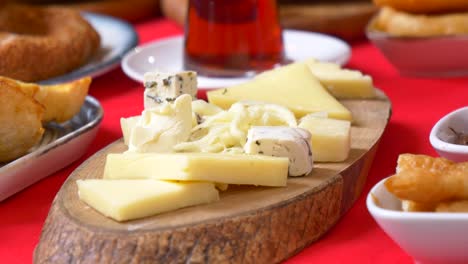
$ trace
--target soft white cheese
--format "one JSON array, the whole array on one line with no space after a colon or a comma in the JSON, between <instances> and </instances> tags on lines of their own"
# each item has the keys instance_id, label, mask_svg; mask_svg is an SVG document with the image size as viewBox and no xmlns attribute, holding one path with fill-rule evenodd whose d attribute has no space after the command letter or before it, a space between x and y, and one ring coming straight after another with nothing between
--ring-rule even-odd
<instances>
[{"instance_id":1,"label":"soft white cheese","mask_svg":"<svg viewBox=\"0 0 468 264\"><path fill-rule=\"evenodd\" d=\"M131 132L136 125L139 121L140 120L140 116L132 116L134 117L122 118L120 119L122 134L123 132L124 144L128 146L130 144L129 143Z\"/></svg>"},{"instance_id":2,"label":"soft white cheese","mask_svg":"<svg viewBox=\"0 0 468 264\"><path fill-rule=\"evenodd\" d=\"M128 143L129 152L147 153L148 152L173 152L173 147L177 144L185 141L189 138L192 126L192 111L191 104L192 100L190 95L184 94L179 97L172 103L166 102L158 106L144 110L141 116L131 130Z\"/></svg>"},{"instance_id":3,"label":"soft white cheese","mask_svg":"<svg viewBox=\"0 0 468 264\"><path fill-rule=\"evenodd\" d=\"M310 143L311 136L309 132L303 129L299 128L276 126L254 126L249 129L247 142L244 147L245 152L249 154L259 154L280 157L285 157L289 158L289 176L301 176L309 174L312 170L313 166L312 152L311 151Z\"/></svg>"},{"instance_id":4,"label":"soft white cheese","mask_svg":"<svg viewBox=\"0 0 468 264\"><path fill-rule=\"evenodd\" d=\"M197 76L196 72L190 71L183 71L185 72L171 73L153 72L149 72L144 75L144 84L145 88L144 97L144 109L154 107L164 102L173 102L178 97L183 94L188 94L195 100L197 93Z\"/></svg>"}]
</instances>

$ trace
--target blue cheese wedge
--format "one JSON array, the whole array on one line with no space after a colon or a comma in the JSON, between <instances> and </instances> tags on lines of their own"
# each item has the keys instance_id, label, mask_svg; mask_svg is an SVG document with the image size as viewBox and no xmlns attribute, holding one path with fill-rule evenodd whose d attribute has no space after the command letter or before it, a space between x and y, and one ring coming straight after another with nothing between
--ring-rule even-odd
<instances>
[{"instance_id":1,"label":"blue cheese wedge","mask_svg":"<svg viewBox=\"0 0 468 264\"><path fill-rule=\"evenodd\" d=\"M178 97L183 94L188 94L194 99L196 99L197 91L197 74L193 71L182 71L184 72L173 73L149 72L144 75L144 84L145 88L144 97L144 109L154 107L164 102L173 102Z\"/></svg>"},{"instance_id":2,"label":"blue cheese wedge","mask_svg":"<svg viewBox=\"0 0 468 264\"><path fill-rule=\"evenodd\" d=\"M300 128L277 126L254 126L249 129L248 134L248 139L244 147L244 151L249 154L259 154L280 157L285 157L289 158L289 169L288 167L289 176L303 176L308 174L312 171L313 165L312 151L310 145L311 134L307 131Z\"/></svg>"}]
</instances>

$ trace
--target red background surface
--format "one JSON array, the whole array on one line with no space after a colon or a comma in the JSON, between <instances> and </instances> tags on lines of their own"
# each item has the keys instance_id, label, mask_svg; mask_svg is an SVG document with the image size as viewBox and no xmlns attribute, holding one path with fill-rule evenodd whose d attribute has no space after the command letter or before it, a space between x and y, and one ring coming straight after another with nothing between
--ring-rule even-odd
<instances>
[{"instance_id":1,"label":"red background surface","mask_svg":"<svg viewBox=\"0 0 468 264\"><path fill-rule=\"evenodd\" d=\"M391 174L394 170L398 154L408 152L436 155L429 142L428 137L431 128L442 116L455 109L468 105L468 78L440 79L418 79L401 77L376 48L366 41L352 43L352 57L347 67L358 69L373 76L375 84L389 96L393 105L393 115L381 141L363 193L355 205L334 228L329 231L322 239L306 248L295 256L289 259L286 263L412 263L412 259L379 228L366 209L365 198L371 187L381 179ZM31 263L34 246L38 243L42 227L53 199L64 181L74 169L95 152L121 137L119 118L139 114L142 109L142 86L126 77L119 68L109 73L95 79L89 93L100 101L105 111L105 116L97 136L85 156L64 169L0 203L0 263ZM140 44L181 33L182 29L173 23L166 20L155 19L135 25L140 38Z\"/></svg>"}]
</instances>

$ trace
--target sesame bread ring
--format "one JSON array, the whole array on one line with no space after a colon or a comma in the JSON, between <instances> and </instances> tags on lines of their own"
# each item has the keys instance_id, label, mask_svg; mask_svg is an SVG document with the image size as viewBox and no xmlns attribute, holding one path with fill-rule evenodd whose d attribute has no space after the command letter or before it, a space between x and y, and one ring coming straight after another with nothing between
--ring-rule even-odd
<instances>
[{"instance_id":1,"label":"sesame bread ring","mask_svg":"<svg viewBox=\"0 0 468 264\"><path fill-rule=\"evenodd\" d=\"M79 12L67 8L51 7L35 7L23 5L6 5L0 8L0 75L28 82L43 80L69 72L85 64L100 47L100 39L98 34L86 20L82 18Z\"/></svg>"},{"instance_id":2,"label":"sesame bread ring","mask_svg":"<svg viewBox=\"0 0 468 264\"><path fill-rule=\"evenodd\" d=\"M459 12L468 11L468 0L374 0L374 3L378 6L382 7L387 6L391 7L397 10L412 13L432 13L455 12Z\"/></svg>"}]
</instances>

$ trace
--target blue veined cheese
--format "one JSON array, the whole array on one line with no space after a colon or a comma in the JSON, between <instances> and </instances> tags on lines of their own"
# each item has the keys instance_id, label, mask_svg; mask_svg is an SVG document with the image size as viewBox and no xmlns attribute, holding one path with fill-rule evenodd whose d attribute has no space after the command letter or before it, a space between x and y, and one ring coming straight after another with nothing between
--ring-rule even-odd
<instances>
[{"instance_id":1,"label":"blue veined cheese","mask_svg":"<svg viewBox=\"0 0 468 264\"><path fill-rule=\"evenodd\" d=\"M144 107L145 109L153 107L165 102L173 102L179 96L183 94L189 94L194 99L196 99L197 91L197 74L193 71L184 71L182 72L174 73L152 72L145 73L144 78L144 84L145 88L144 97Z\"/></svg>"},{"instance_id":2,"label":"blue veined cheese","mask_svg":"<svg viewBox=\"0 0 468 264\"><path fill-rule=\"evenodd\" d=\"M307 131L300 128L276 126L254 126L249 129L247 142L244 147L245 152L249 154L259 154L280 157L285 157L289 158L289 176L303 176L308 174L312 171L313 165L312 153L310 145L311 134Z\"/></svg>"}]
</instances>

